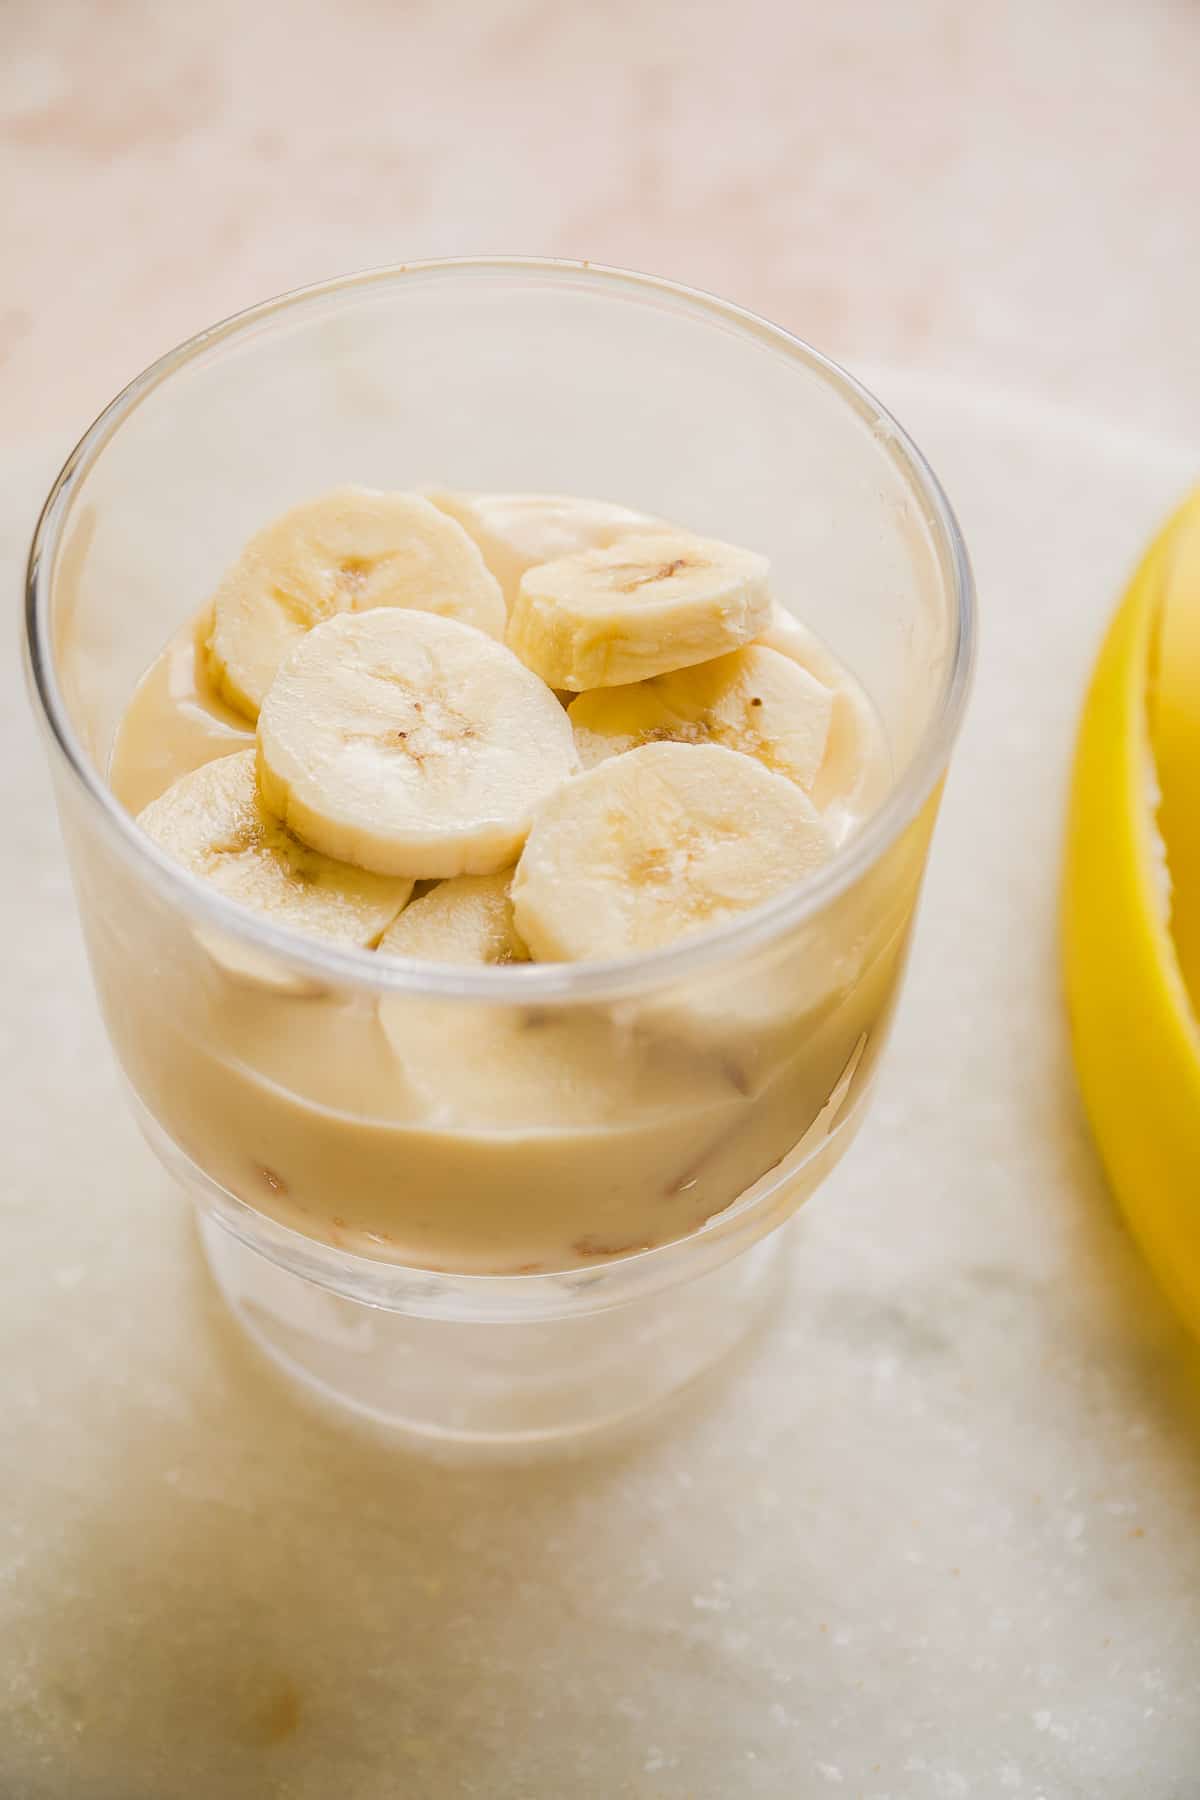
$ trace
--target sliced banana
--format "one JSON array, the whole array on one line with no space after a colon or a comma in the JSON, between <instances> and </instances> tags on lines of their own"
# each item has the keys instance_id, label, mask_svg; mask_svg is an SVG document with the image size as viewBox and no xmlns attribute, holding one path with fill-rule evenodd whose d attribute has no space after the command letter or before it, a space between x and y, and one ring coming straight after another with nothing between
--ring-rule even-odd
<instances>
[{"instance_id":1,"label":"sliced banana","mask_svg":"<svg viewBox=\"0 0 1200 1800\"><path fill-rule=\"evenodd\" d=\"M702 1132L723 1130L746 1109L746 1091L739 1072L725 1055L667 1040L663 1033L642 1031L622 1009L476 1004L465 1021L462 1006L393 992L379 1001L379 1020L396 1066L388 1089L412 1099L429 1128L485 1132L490 1140L479 1148L490 1164L505 1140L519 1160L512 1191L525 1205L532 1189L544 1192L555 1140L571 1142L592 1173L603 1162L619 1167L622 1149L607 1136L617 1132L641 1168L648 1136L659 1154L684 1167L695 1153L694 1136L699 1116ZM609 1200L624 1191L622 1181L610 1179Z\"/></svg>"},{"instance_id":2,"label":"sliced banana","mask_svg":"<svg viewBox=\"0 0 1200 1800\"><path fill-rule=\"evenodd\" d=\"M256 784L254 750L245 750L208 763L180 779L138 815L138 821L151 839L192 873L212 883L229 898L289 929L349 946L371 947L408 901L413 885L409 878L386 878L327 859L297 840L263 807Z\"/></svg>"},{"instance_id":3,"label":"sliced banana","mask_svg":"<svg viewBox=\"0 0 1200 1800\"><path fill-rule=\"evenodd\" d=\"M636 1103L639 1087L630 1033L594 1010L477 1005L465 1023L462 1005L391 993L379 1002L379 1018L397 1065L397 1085L417 1098L435 1127L512 1131L538 1122L543 1128L602 1127L621 1120ZM380 941L379 953L474 965L525 961L529 955L513 924L509 887L512 870L491 875L459 877L440 883L410 905Z\"/></svg>"},{"instance_id":4,"label":"sliced banana","mask_svg":"<svg viewBox=\"0 0 1200 1800\"><path fill-rule=\"evenodd\" d=\"M511 870L493 874L460 876L441 882L410 904L388 930L379 944L380 953L446 963L495 965L528 962L530 953L515 930L510 893Z\"/></svg>"},{"instance_id":5,"label":"sliced banana","mask_svg":"<svg viewBox=\"0 0 1200 1800\"><path fill-rule=\"evenodd\" d=\"M658 529L661 522L650 516L616 504L564 495L516 493L474 493L431 490L426 497L460 523L477 545L486 564L499 581L510 610L515 600L522 575L531 568L589 548L603 548L631 536Z\"/></svg>"},{"instance_id":6,"label":"sliced banana","mask_svg":"<svg viewBox=\"0 0 1200 1800\"><path fill-rule=\"evenodd\" d=\"M511 1132L538 1123L545 1129L601 1127L621 1119L635 1102L636 1084L628 1043L605 1018L593 1012L477 1005L465 1023L462 1005L391 993L379 1002L379 1018L397 1066L397 1083L417 1099L433 1127ZM388 930L379 952L476 965L527 960L528 954L513 925L508 890L511 870L496 875L445 880L412 904L413 918L408 931Z\"/></svg>"},{"instance_id":7,"label":"sliced banana","mask_svg":"<svg viewBox=\"0 0 1200 1800\"><path fill-rule=\"evenodd\" d=\"M789 658L834 694L825 757L809 791L839 844L884 800L892 781L891 759L883 726L875 709L865 692L819 637L779 604L774 604L768 625L756 642Z\"/></svg>"},{"instance_id":8,"label":"sliced banana","mask_svg":"<svg viewBox=\"0 0 1200 1800\"><path fill-rule=\"evenodd\" d=\"M569 720L549 690L503 646L469 626L424 611L386 609L338 615L315 627L291 652L267 695L258 724L258 776L263 799L297 836L325 854L377 872L433 879L495 872L515 862L537 808L579 766Z\"/></svg>"},{"instance_id":9,"label":"sliced banana","mask_svg":"<svg viewBox=\"0 0 1200 1800\"><path fill-rule=\"evenodd\" d=\"M714 926L762 902L818 867L831 854L831 841L819 814L798 786L723 745L648 744L602 762L553 796L540 811L517 868L512 891L516 929L538 959L549 960L604 959L651 951Z\"/></svg>"},{"instance_id":10,"label":"sliced banana","mask_svg":"<svg viewBox=\"0 0 1200 1800\"><path fill-rule=\"evenodd\" d=\"M752 645L705 663L622 687L595 689L574 699L568 710L583 766L589 768L605 758L650 742L717 743L748 755L807 790L811 787L823 761L833 705L832 692L796 663L767 647Z\"/></svg>"},{"instance_id":11,"label":"sliced banana","mask_svg":"<svg viewBox=\"0 0 1200 1800\"><path fill-rule=\"evenodd\" d=\"M380 1002L380 1021L397 1065L397 1085L412 1094L433 1128L499 1133L525 1143L527 1158L517 1177L523 1204L527 1184L541 1181L542 1157L559 1133L629 1131L644 1119L661 1121L671 1106L694 1105L699 1083L692 1067L669 1067L669 1053L645 1042L630 1028L596 1010L477 1007L465 1024L461 1007L390 994ZM580 1156L612 1154L608 1146L594 1137L575 1142ZM715 1106L722 1092L716 1075L708 1070L708 1104ZM727 1103L741 1097L726 1084L722 1093Z\"/></svg>"},{"instance_id":12,"label":"sliced banana","mask_svg":"<svg viewBox=\"0 0 1200 1800\"><path fill-rule=\"evenodd\" d=\"M768 626L771 610L767 560L754 552L684 533L660 532L627 539L606 549L587 550L528 570L522 577L508 625L508 642L519 657L553 687L575 691L626 684L706 661L743 645Z\"/></svg>"},{"instance_id":13,"label":"sliced banana","mask_svg":"<svg viewBox=\"0 0 1200 1800\"><path fill-rule=\"evenodd\" d=\"M256 535L219 585L214 600L214 621L208 648L214 679L224 698L253 720L284 657L314 625L335 614L384 607L415 608L458 619L502 640L506 614L502 594L473 541L457 522L419 495L345 487L292 509Z\"/></svg>"}]
</instances>

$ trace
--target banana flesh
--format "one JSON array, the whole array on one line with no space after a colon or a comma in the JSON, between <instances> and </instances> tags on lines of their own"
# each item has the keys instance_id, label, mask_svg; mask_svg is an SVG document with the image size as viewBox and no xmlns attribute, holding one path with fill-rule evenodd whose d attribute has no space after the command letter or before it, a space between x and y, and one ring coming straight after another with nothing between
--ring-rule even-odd
<instances>
[{"instance_id":1,"label":"banana flesh","mask_svg":"<svg viewBox=\"0 0 1200 1800\"><path fill-rule=\"evenodd\" d=\"M892 777L890 754L881 721L862 687L816 633L776 602L767 626L755 642L789 658L830 691L833 699L824 759L809 790L838 842L844 841L860 821L882 804Z\"/></svg>"},{"instance_id":2,"label":"banana flesh","mask_svg":"<svg viewBox=\"0 0 1200 1800\"><path fill-rule=\"evenodd\" d=\"M420 495L344 487L292 509L255 536L220 583L213 602L213 627L207 648L214 681L224 700L253 721L284 658L314 625L338 613L383 607L416 608L458 619L498 639L504 637L505 607L498 584L463 527Z\"/></svg>"},{"instance_id":3,"label":"banana flesh","mask_svg":"<svg viewBox=\"0 0 1200 1800\"><path fill-rule=\"evenodd\" d=\"M292 930L347 946L372 947L409 899L414 884L409 877L384 877L327 858L296 839L263 805L256 782L254 750L243 750L205 764L180 779L138 815L138 824L163 851L234 901Z\"/></svg>"},{"instance_id":4,"label":"banana flesh","mask_svg":"<svg viewBox=\"0 0 1200 1800\"><path fill-rule=\"evenodd\" d=\"M492 874L463 876L442 881L410 904L385 933L378 947L381 953L443 963L495 966L529 961L529 951L516 932L510 893L511 870Z\"/></svg>"},{"instance_id":5,"label":"banana flesh","mask_svg":"<svg viewBox=\"0 0 1200 1800\"><path fill-rule=\"evenodd\" d=\"M576 698L567 709L583 765L588 768L607 757L651 742L716 743L755 758L766 767L810 791L824 759L835 696L796 662L763 645L752 645L698 665L622 687L595 689Z\"/></svg>"},{"instance_id":6,"label":"banana flesh","mask_svg":"<svg viewBox=\"0 0 1200 1800\"><path fill-rule=\"evenodd\" d=\"M429 613L385 608L336 616L313 628L291 652L268 693L258 723L258 776L264 802L303 841L331 856L377 873L432 878L491 873L513 864L537 809L578 767L570 724L552 693L504 647L469 626Z\"/></svg>"},{"instance_id":7,"label":"banana flesh","mask_svg":"<svg viewBox=\"0 0 1200 1800\"><path fill-rule=\"evenodd\" d=\"M587 549L604 548L629 537L667 527L651 516L620 505L572 496L530 493L476 493L428 490L426 498L457 521L477 545L485 562L500 583L509 610L512 606L526 570Z\"/></svg>"},{"instance_id":8,"label":"banana flesh","mask_svg":"<svg viewBox=\"0 0 1200 1800\"><path fill-rule=\"evenodd\" d=\"M525 572L508 622L508 642L518 656L550 686L575 692L630 683L712 659L749 642L770 623L771 607L767 559L754 552L685 533L661 533L626 539L606 549L586 550Z\"/></svg>"},{"instance_id":9,"label":"banana flesh","mask_svg":"<svg viewBox=\"0 0 1200 1800\"><path fill-rule=\"evenodd\" d=\"M512 891L517 931L536 957L545 960L608 959L648 952L722 923L765 900L819 867L832 852L830 838L817 810L797 786L736 751L719 746L659 742L605 760L553 795L542 807L519 862Z\"/></svg>"}]
</instances>

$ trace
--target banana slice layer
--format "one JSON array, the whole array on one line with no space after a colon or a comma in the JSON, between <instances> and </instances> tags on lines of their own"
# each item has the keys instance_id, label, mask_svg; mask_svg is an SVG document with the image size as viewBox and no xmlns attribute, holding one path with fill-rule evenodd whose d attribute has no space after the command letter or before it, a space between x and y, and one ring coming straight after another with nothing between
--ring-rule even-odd
<instances>
[{"instance_id":1,"label":"banana slice layer","mask_svg":"<svg viewBox=\"0 0 1200 1800\"><path fill-rule=\"evenodd\" d=\"M486 563L500 583L508 607L514 604L522 576L529 569L590 548L606 547L625 538L665 527L651 516L617 504L567 495L528 493L477 493L430 490L426 496L439 508L458 521L476 543Z\"/></svg>"},{"instance_id":2,"label":"banana slice layer","mask_svg":"<svg viewBox=\"0 0 1200 1800\"><path fill-rule=\"evenodd\" d=\"M453 519L419 495L345 487L292 509L254 536L217 588L208 654L215 682L226 700L253 721L285 656L317 623L338 613L383 607L416 608L461 620L498 639L504 636L505 608L500 589L470 537Z\"/></svg>"},{"instance_id":3,"label":"banana slice layer","mask_svg":"<svg viewBox=\"0 0 1200 1800\"><path fill-rule=\"evenodd\" d=\"M523 576L508 624L508 641L519 657L551 686L576 692L634 682L711 659L751 641L769 622L771 607L768 560L754 552L684 533L659 532L625 539L605 549L586 550L528 570Z\"/></svg>"},{"instance_id":4,"label":"banana slice layer","mask_svg":"<svg viewBox=\"0 0 1200 1800\"><path fill-rule=\"evenodd\" d=\"M272 918L278 925L348 946L371 947L401 911L413 890L411 879L381 876L328 859L295 838L261 803L255 776L255 751L246 750L210 762L182 777L138 815L139 824L155 843L192 873L213 884L230 899Z\"/></svg>"},{"instance_id":5,"label":"banana slice layer","mask_svg":"<svg viewBox=\"0 0 1200 1800\"><path fill-rule=\"evenodd\" d=\"M767 768L810 790L824 758L834 700L833 693L797 663L771 649L753 645L705 663L626 686L593 690L574 699L568 710L583 765L589 768L605 758L650 742L717 743L754 757Z\"/></svg>"},{"instance_id":6,"label":"banana slice layer","mask_svg":"<svg viewBox=\"0 0 1200 1800\"><path fill-rule=\"evenodd\" d=\"M338 615L315 627L292 651L268 693L258 723L258 781L266 804L299 838L325 854L379 873L432 879L495 872L515 862L537 809L579 765L567 715L547 688L503 646L468 626L427 612L381 609Z\"/></svg>"},{"instance_id":7,"label":"banana slice layer","mask_svg":"<svg viewBox=\"0 0 1200 1800\"><path fill-rule=\"evenodd\" d=\"M833 846L819 814L800 788L746 756L722 746L664 742L645 745L600 763L550 799L539 814L518 865L512 891L516 928L536 958L547 960L607 959L653 950L718 925L804 877L827 859Z\"/></svg>"},{"instance_id":8,"label":"banana slice layer","mask_svg":"<svg viewBox=\"0 0 1200 1800\"><path fill-rule=\"evenodd\" d=\"M812 631L778 603L774 603L767 626L755 642L788 658L832 692L833 700L824 759L809 788L815 803L821 808L837 842L843 842L884 799L892 781L891 757L883 725L867 694L827 645Z\"/></svg>"},{"instance_id":9,"label":"banana slice layer","mask_svg":"<svg viewBox=\"0 0 1200 1800\"><path fill-rule=\"evenodd\" d=\"M462 876L443 881L409 905L380 940L379 953L424 960L467 965L497 965L527 962L530 954L515 929L510 893L511 870L488 875Z\"/></svg>"}]
</instances>

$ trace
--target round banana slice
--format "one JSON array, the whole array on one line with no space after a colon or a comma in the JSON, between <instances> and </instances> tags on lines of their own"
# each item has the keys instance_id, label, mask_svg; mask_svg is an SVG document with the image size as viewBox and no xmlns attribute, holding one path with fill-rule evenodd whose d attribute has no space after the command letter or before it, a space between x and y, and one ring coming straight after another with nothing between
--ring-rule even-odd
<instances>
[{"instance_id":1,"label":"round banana slice","mask_svg":"<svg viewBox=\"0 0 1200 1800\"><path fill-rule=\"evenodd\" d=\"M529 952L515 931L510 894L511 869L494 874L461 876L441 882L411 903L386 931L378 947L381 953L445 963L497 965L529 961Z\"/></svg>"},{"instance_id":2,"label":"round banana slice","mask_svg":"<svg viewBox=\"0 0 1200 1800\"><path fill-rule=\"evenodd\" d=\"M405 1091L417 1097L435 1127L512 1131L539 1123L545 1128L600 1127L623 1118L636 1106L637 1078L629 1033L592 1011L476 1006L465 1023L461 1004L445 1005L416 996L392 994L380 1000L379 1016ZM509 894L512 870L486 876L466 876L443 881L415 901L384 935L378 952L476 966L528 961L528 951L516 933Z\"/></svg>"},{"instance_id":3,"label":"round banana slice","mask_svg":"<svg viewBox=\"0 0 1200 1800\"><path fill-rule=\"evenodd\" d=\"M504 637L505 611L501 590L466 531L422 496L346 487L292 509L256 535L220 583L214 598L214 621L208 651L214 679L224 698L253 720L284 657L315 624L335 614L384 607L415 608L458 619L500 639Z\"/></svg>"},{"instance_id":4,"label":"round banana slice","mask_svg":"<svg viewBox=\"0 0 1200 1800\"><path fill-rule=\"evenodd\" d=\"M771 609L767 559L751 551L682 533L660 532L627 539L606 549L587 550L528 570L522 577L508 625L508 642L518 656L551 686L576 692L624 684L707 661L748 642L768 625Z\"/></svg>"},{"instance_id":5,"label":"round banana slice","mask_svg":"<svg viewBox=\"0 0 1200 1800\"><path fill-rule=\"evenodd\" d=\"M574 699L568 710L583 766L588 769L607 757L650 742L717 743L755 758L769 769L809 790L823 762L833 705L833 693L797 663L768 648L752 645L705 663L622 687L595 689Z\"/></svg>"},{"instance_id":6,"label":"round banana slice","mask_svg":"<svg viewBox=\"0 0 1200 1800\"><path fill-rule=\"evenodd\" d=\"M723 1076L718 1064L655 1042L597 1010L477 1007L466 1021L461 1008L393 994L380 1002L380 1022L398 1068L396 1085L415 1098L433 1129L487 1132L522 1148L525 1157L515 1173L511 1204L517 1213L543 1178L544 1158L555 1138L586 1132L576 1143L576 1154L592 1161L621 1154L601 1135L611 1130L631 1137L640 1126L668 1124L686 1108L691 1129L708 1128L713 1118L745 1101ZM483 1150L488 1159L495 1155L494 1141Z\"/></svg>"},{"instance_id":7,"label":"round banana slice","mask_svg":"<svg viewBox=\"0 0 1200 1800\"><path fill-rule=\"evenodd\" d=\"M458 521L477 545L487 565L499 582L510 610L515 600L522 575L530 568L586 549L606 547L628 537L665 527L656 518L616 504L565 495L455 492L431 489L427 495L432 503Z\"/></svg>"},{"instance_id":8,"label":"round banana slice","mask_svg":"<svg viewBox=\"0 0 1200 1800\"><path fill-rule=\"evenodd\" d=\"M379 1017L407 1090L423 1102L431 1122L448 1127L512 1131L538 1122L556 1129L604 1125L624 1118L637 1104L640 1071L628 1031L594 1011L477 1006L465 1024L461 1007L396 993L380 1000ZM443 881L412 903L381 939L379 953L478 966L527 961L529 952L515 931L509 892L512 870L486 876L465 876Z\"/></svg>"},{"instance_id":9,"label":"round banana slice","mask_svg":"<svg viewBox=\"0 0 1200 1800\"><path fill-rule=\"evenodd\" d=\"M476 1004L465 1019L462 1005L394 992L379 1000L379 1019L397 1069L389 1088L415 1099L432 1129L486 1132L492 1140L483 1153L493 1160L498 1148L495 1134L524 1151L515 1179L524 1205L529 1184L539 1185L552 1141L584 1132L575 1147L593 1169L604 1158L620 1161L621 1147L607 1133L620 1133L626 1146L655 1127L687 1137L688 1130L714 1131L746 1105L746 1086L722 1047L719 1054L640 1029L625 1009ZM509 872L498 876L449 880L411 904L416 926L410 934L390 929L379 950L480 965L527 955L509 919L499 929L477 929L481 912L496 926L495 899L505 900ZM491 892L482 908L471 895L474 884L491 884ZM440 895L447 901L443 913L428 905ZM686 1164L689 1152L675 1152Z\"/></svg>"},{"instance_id":10,"label":"round banana slice","mask_svg":"<svg viewBox=\"0 0 1200 1800\"><path fill-rule=\"evenodd\" d=\"M607 959L654 950L719 924L803 878L828 858L832 844L818 812L799 788L748 757L716 744L696 745L651 743L600 763L550 799L539 814L518 865L512 891L516 928L535 956L545 960Z\"/></svg>"},{"instance_id":11,"label":"round banana slice","mask_svg":"<svg viewBox=\"0 0 1200 1800\"><path fill-rule=\"evenodd\" d=\"M790 659L832 692L833 700L824 760L809 789L815 803L821 809L836 842L840 843L882 803L892 783L891 757L882 723L865 691L822 640L777 602L767 626L755 642Z\"/></svg>"},{"instance_id":12,"label":"round banana slice","mask_svg":"<svg viewBox=\"0 0 1200 1800\"><path fill-rule=\"evenodd\" d=\"M413 885L409 878L384 878L324 857L297 840L262 805L255 780L255 751L245 750L208 763L179 779L138 815L138 822L155 843L194 874L210 882L229 898L270 917L281 926L347 946L371 947L408 901Z\"/></svg>"},{"instance_id":13,"label":"round banana slice","mask_svg":"<svg viewBox=\"0 0 1200 1800\"><path fill-rule=\"evenodd\" d=\"M569 720L554 696L509 650L468 626L422 611L379 610L338 615L315 627L290 654L268 693L258 724L258 775L264 801L299 837L325 854L380 873L432 878L491 873L514 863L538 806L579 766Z\"/></svg>"}]
</instances>

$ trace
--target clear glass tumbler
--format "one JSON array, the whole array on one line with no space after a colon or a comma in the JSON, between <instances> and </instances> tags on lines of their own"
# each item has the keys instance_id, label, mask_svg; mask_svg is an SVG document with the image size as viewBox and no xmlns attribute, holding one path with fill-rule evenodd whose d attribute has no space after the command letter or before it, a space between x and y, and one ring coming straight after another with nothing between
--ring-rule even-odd
<instances>
[{"instance_id":1,"label":"clear glass tumbler","mask_svg":"<svg viewBox=\"0 0 1200 1800\"><path fill-rule=\"evenodd\" d=\"M36 532L28 574L28 657L99 1000L145 1136L197 1205L203 1248L226 1299L259 1346L308 1389L387 1424L457 1442L515 1444L566 1435L622 1418L691 1379L742 1334L770 1290L783 1224L845 1151L860 1120L900 981L940 788L968 687L973 638L971 578L959 531L936 480L904 432L848 375L787 334L723 302L653 279L576 264L488 259L402 267L338 280L258 307L205 333L154 364L102 413L57 478ZM822 636L870 693L890 741L894 780L876 812L813 879L703 938L623 962L478 969L434 966L308 943L235 906L159 854L116 801L105 781L115 730L137 679L258 526L295 501L342 483L576 493L620 502L768 553L778 600Z\"/></svg>"}]
</instances>

